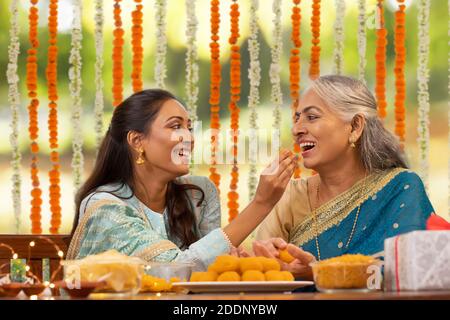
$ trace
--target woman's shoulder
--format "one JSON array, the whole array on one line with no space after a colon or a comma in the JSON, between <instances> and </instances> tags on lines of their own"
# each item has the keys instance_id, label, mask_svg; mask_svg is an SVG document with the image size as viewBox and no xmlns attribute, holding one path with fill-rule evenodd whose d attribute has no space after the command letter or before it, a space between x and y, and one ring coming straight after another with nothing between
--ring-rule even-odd
<instances>
[{"instance_id":1,"label":"woman's shoulder","mask_svg":"<svg viewBox=\"0 0 450 320\"><path fill-rule=\"evenodd\" d=\"M423 182L421 178L417 173L410 169L406 168L392 168L383 171L379 173L380 176L390 181L395 181L396 184L403 185L407 189L412 186L416 186L423 187Z\"/></svg>"},{"instance_id":2,"label":"woman's shoulder","mask_svg":"<svg viewBox=\"0 0 450 320\"><path fill-rule=\"evenodd\" d=\"M116 206L122 206L127 205L126 201L124 200L127 189L126 185L118 183L112 183L103 185L97 188L92 192L84 198L82 200L80 206L80 218L87 210L91 211L96 208L109 205Z\"/></svg>"}]
</instances>

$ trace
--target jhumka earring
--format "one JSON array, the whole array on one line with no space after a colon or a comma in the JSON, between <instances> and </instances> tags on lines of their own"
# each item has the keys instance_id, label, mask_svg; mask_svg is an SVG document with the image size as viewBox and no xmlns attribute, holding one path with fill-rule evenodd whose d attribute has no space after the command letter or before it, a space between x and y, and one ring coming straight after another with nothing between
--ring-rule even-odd
<instances>
[{"instance_id":1,"label":"jhumka earring","mask_svg":"<svg viewBox=\"0 0 450 320\"><path fill-rule=\"evenodd\" d=\"M138 150L139 154L137 159L136 160L136 164L138 165L142 165L145 161L143 155L144 151L142 148Z\"/></svg>"},{"instance_id":2,"label":"jhumka earring","mask_svg":"<svg viewBox=\"0 0 450 320\"><path fill-rule=\"evenodd\" d=\"M349 141L351 147L354 148L356 147L355 142L353 138L350 138Z\"/></svg>"}]
</instances>

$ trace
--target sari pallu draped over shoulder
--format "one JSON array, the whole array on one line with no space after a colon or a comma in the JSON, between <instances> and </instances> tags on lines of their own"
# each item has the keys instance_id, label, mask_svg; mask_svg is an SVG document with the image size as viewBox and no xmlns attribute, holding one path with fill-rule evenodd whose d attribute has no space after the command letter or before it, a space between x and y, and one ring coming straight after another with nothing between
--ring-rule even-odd
<instances>
[{"instance_id":1,"label":"sari pallu draped over shoulder","mask_svg":"<svg viewBox=\"0 0 450 320\"><path fill-rule=\"evenodd\" d=\"M418 175L408 169L396 168L378 173L374 173L362 180L340 195L316 209L316 220L312 214L293 227L289 235L288 241L313 254L318 258L315 235L317 234L322 259L324 259L349 253L357 253L369 255L382 251L384 247L384 239L414 230L422 230L426 228L426 220L434 211L426 193L424 186ZM359 206L361 206L359 215L353 236L347 248L346 244L350 236Z\"/></svg>"}]
</instances>

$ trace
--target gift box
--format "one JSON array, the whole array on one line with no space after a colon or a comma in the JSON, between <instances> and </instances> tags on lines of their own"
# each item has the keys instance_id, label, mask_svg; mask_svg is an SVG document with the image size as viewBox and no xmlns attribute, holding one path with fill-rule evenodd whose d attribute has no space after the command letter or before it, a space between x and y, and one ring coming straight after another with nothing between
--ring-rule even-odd
<instances>
[{"instance_id":1,"label":"gift box","mask_svg":"<svg viewBox=\"0 0 450 320\"><path fill-rule=\"evenodd\" d=\"M386 239L384 244L385 250L385 267L384 271L385 281L385 290L390 291L408 291L431 290L450 290L450 230L442 230L428 231L415 231Z\"/></svg>"}]
</instances>

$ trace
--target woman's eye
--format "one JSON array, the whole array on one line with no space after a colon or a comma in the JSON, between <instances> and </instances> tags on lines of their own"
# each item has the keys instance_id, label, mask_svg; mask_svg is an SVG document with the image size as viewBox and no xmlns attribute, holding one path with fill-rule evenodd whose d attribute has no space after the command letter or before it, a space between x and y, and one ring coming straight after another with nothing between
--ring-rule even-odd
<instances>
[{"instance_id":1,"label":"woman's eye","mask_svg":"<svg viewBox=\"0 0 450 320\"><path fill-rule=\"evenodd\" d=\"M309 115L307 116L308 120L314 120L318 118L317 116L313 115Z\"/></svg>"},{"instance_id":2,"label":"woman's eye","mask_svg":"<svg viewBox=\"0 0 450 320\"><path fill-rule=\"evenodd\" d=\"M174 129L180 129L181 127L181 125L180 124L176 124L171 127Z\"/></svg>"}]
</instances>

